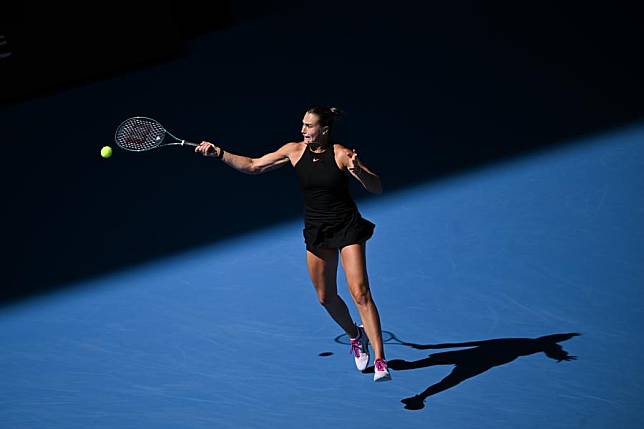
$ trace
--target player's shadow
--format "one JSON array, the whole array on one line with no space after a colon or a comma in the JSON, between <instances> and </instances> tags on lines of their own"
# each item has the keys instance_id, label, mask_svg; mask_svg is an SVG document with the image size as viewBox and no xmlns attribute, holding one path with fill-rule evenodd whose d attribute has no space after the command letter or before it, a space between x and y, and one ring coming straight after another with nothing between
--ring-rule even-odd
<instances>
[{"instance_id":1,"label":"player's shadow","mask_svg":"<svg viewBox=\"0 0 644 429\"><path fill-rule=\"evenodd\" d=\"M576 333L565 333L545 336L537 338L508 338L459 343L432 344L424 345L403 342L402 344L419 350L438 349L460 347L472 347L465 350L443 352L431 354L426 358L415 361L409 361L398 359L388 361L389 368L396 371L416 369L437 365L455 365L451 373L419 394L401 400L407 410L419 410L424 408L424 399L455 386L468 379L478 375L492 368L509 363L520 357L542 352L548 357L559 362L574 360L577 356L572 356L558 344L580 334ZM367 373L374 373L373 365L363 371Z\"/></svg>"}]
</instances>

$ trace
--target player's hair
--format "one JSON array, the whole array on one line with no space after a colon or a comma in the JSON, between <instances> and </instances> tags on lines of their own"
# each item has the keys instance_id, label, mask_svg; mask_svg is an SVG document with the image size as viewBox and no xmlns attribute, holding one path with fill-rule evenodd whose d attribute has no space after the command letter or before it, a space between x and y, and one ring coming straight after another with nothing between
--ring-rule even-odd
<instances>
[{"instance_id":1,"label":"player's hair","mask_svg":"<svg viewBox=\"0 0 644 429\"><path fill-rule=\"evenodd\" d=\"M308 109L305 113L309 113L316 114L319 118L319 124L322 126L328 126L331 130L337 118L338 119L345 114L339 109L335 107L315 106Z\"/></svg>"}]
</instances>

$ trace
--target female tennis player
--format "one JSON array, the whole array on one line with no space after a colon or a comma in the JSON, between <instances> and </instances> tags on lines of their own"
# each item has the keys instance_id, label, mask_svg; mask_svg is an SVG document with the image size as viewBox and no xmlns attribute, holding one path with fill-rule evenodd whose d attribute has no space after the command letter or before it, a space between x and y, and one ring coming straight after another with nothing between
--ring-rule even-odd
<instances>
[{"instance_id":1,"label":"female tennis player","mask_svg":"<svg viewBox=\"0 0 644 429\"><path fill-rule=\"evenodd\" d=\"M350 349L355 358L356 367L362 371L367 367L370 358L368 344L372 344L375 352L374 381L386 381L391 379L385 359L379 314L370 291L366 265L366 241L372 236L375 225L361 216L349 192L349 175L353 176L369 192L380 194L382 189L379 177L360 161L355 151L329 140L335 119L341 114L337 108L313 107L305 112L302 123L302 141L287 143L276 151L257 158L251 158L231 153L207 141L203 141L194 151L206 156L216 157L234 169L247 174L261 174L290 163L295 169L304 196L305 208L305 220L304 237L306 245L308 270L320 302L335 321L350 337ZM346 304L337 292L336 277L338 262L338 254L340 254L348 285L363 324L358 325L353 322Z\"/></svg>"}]
</instances>

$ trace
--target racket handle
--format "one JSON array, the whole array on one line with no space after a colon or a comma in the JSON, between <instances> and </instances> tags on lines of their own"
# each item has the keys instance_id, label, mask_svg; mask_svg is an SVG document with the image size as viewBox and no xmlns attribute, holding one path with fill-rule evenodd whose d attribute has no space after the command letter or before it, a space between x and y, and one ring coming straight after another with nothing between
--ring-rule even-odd
<instances>
[{"instance_id":1,"label":"racket handle","mask_svg":"<svg viewBox=\"0 0 644 429\"><path fill-rule=\"evenodd\" d=\"M182 147L184 145L186 145L196 147L198 146L198 144L191 142L183 140L181 142Z\"/></svg>"}]
</instances>

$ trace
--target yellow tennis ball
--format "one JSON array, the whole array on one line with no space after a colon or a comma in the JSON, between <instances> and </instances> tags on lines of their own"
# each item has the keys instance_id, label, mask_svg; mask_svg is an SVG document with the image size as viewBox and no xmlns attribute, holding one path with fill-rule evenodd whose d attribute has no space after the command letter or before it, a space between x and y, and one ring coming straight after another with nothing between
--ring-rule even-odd
<instances>
[{"instance_id":1,"label":"yellow tennis ball","mask_svg":"<svg viewBox=\"0 0 644 429\"><path fill-rule=\"evenodd\" d=\"M100 153L103 158L110 158L112 154L112 150L110 146L104 146L101 150L101 152Z\"/></svg>"}]
</instances>

